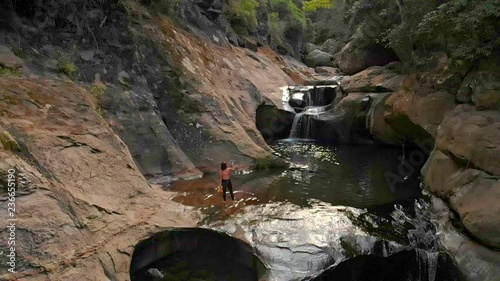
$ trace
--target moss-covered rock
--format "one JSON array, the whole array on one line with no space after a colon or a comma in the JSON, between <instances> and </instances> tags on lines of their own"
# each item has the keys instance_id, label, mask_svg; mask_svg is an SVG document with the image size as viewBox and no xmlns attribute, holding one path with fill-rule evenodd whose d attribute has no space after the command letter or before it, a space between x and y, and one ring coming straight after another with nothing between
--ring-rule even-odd
<instances>
[{"instance_id":1,"label":"moss-covered rock","mask_svg":"<svg viewBox=\"0 0 500 281\"><path fill-rule=\"evenodd\" d=\"M3 149L3 150L15 152L20 151L20 147L19 145L12 135L6 130L0 126L0 141L2 145Z\"/></svg>"}]
</instances>

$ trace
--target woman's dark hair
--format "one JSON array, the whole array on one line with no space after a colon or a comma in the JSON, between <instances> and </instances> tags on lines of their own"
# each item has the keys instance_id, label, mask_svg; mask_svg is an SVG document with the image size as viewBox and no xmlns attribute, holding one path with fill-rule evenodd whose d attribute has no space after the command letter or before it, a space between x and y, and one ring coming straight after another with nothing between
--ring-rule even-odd
<instances>
[{"instance_id":1,"label":"woman's dark hair","mask_svg":"<svg viewBox=\"0 0 500 281\"><path fill-rule=\"evenodd\" d=\"M227 165L226 162L222 162L221 165L221 170L226 170L227 169Z\"/></svg>"}]
</instances>

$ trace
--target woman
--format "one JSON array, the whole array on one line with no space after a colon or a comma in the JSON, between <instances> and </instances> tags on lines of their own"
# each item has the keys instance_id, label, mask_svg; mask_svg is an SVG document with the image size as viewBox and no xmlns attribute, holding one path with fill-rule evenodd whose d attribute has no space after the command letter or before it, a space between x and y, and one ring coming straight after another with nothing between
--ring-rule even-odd
<instances>
[{"instance_id":1,"label":"woman","mask_svg":"<svg viewBox=\"0 0 500 281\"><path fill-rule=\"evenodd\" d=\"M225 202L226 200L226 191L228 188L231 196L231 198L234 202L234 197L231 180L230 178L231 174L232 173L230 172L235 170L234 164L231 160L231 168L227 168L227 166L226 162L222 162L221 165L221 170L220 174L221 184L223 188L223 198Z\"/></svg>"}]
</instances>

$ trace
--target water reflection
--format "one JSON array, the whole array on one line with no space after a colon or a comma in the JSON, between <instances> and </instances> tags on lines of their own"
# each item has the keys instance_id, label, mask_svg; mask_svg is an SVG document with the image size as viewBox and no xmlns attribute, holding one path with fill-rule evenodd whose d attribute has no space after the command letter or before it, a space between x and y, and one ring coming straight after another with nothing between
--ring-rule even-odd
<instances>
[{"instance_id":1,"label":"water reflection","mask_svg":"<svg viewBox=\"0 0 500 281\"><path fill-rule=\"evenodd\" d=\"M230 201L223 202L220 194L216 194L215 189L218 183L218 175L209 175L200 180L175 182L171 187L180 194L173 199L184 204L206 208L225 209L231 206L234 211L240 206L252 204L261 204L274 201L288 202L307 207L310 199L317 199L335 205L349 206L361 208L372 207L419 197L420 193L418 169L403 181L390 185L387 178L388 173L397 174L401 163L402 152L399 148L383 146L337 146L325 145L309 141L285 140L272 145L274 149L291 163L290 167L283 171L259 171L247 175L233 176L233 183L235 194L235 204Z\"/></svg>"}]
</instances>

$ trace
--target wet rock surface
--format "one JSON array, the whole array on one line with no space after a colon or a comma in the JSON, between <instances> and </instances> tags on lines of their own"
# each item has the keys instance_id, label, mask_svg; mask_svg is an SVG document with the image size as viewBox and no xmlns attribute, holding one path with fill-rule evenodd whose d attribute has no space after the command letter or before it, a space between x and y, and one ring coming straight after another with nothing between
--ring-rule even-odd
<instances>
[{"instance_id":1,"label":"wet rock surface","mask_svg":"<svg viewBox=\"0 0 500 281\"><path fill-rule=\"evenodd\" d=\"M459 105L449 113L441 124L436 139L436 146L422 172L424 176L424 181L430 190L449 200L450 207L458 213L460 220L467 230L485 244L496 248L500 246L499 235L500 222L495 214L499 211L495 200L500 194L500 187L498 179L500 161L497 156L499 147L496 143L499 130L499 117L497 111L477 111L470 105Z\"/></svg>"},{"instance_id":2,"label":"wet rock surface","mask_svg":"<svg viewBox=\"0 0 500 281\"><path fill-rule=\"evenodd\" d=\"M443 200L437 198L433 198L432 203L433 212L435 215L433 221L437 228L436 236L439 243L450 255L462 274L466 280L475 281L496 281L500 275L500 252L487 248L473 240L466 234L457 228L454 215Z\"/></svg>"},{"instance_id":3,"label":"wet rock surface","mask_svg":"<svg viewBox=\"0 0 500 281\"><path fill-rule=\"evenodd\" d=\"M365 254L388 255L404 247L397 243L384 240L366 233L359 227L353 224L351 218L359 216L361 211L346 207L335 207L317 201L311 208L304 208L287 203L275 203L245 207L224 221L209 222L203 226L226 232L247 242L255 248L258 255L268 268L269 274L268 280L299 280L315 274L332 265L359 254Z\"/></svg>"},{"instance_id":4,"label":"wet rock surface","mask_svg":"<svg viewBox=\"0 0 500 281\"><path fill-rule=\"evenodd\" d=\"M366 255L358 256L343 262L335 267L324 272L318 276L313 278L303 280L320 281L336 280L341 281L398 281L402 280L411 281L432 281L436 280L445 281L456 281L461 280L460 273L449 256L444 253L430 253L420 250L411 250L398 252L387 257L381 257Z\"/></svg>"},{"instance_id":5,"label":"wet rock surface","mask_svg":"<svg viewBox=\"0 0 500 281\"><path fill-rule=\"evenodd\" d=\"M283 139L287 138L290 134L290 130L294 119L294 114L291 112L279 109L273 105L262 105L257 108L256 117L256 124L257 128L260 132L266 143L270 144L279 139Z\"/></svg>"}]
</instances>

